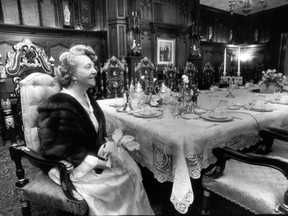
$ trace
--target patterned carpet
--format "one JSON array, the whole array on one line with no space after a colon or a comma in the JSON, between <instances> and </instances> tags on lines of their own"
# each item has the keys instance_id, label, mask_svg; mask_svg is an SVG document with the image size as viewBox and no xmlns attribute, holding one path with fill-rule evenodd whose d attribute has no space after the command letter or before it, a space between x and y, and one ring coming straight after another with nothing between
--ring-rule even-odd
<instances>
[{"instance_id":1,"label":"patterned carpet","mask_svg":"<svg viewBox=\"0 0 288 216\"><path fill-rule=\"evenodd\" d=\"M15 170L15 166L13 162L11 161L9 153L8 147L2 147L1 145L0 150L0 215L9 216L17 216L21 215L20 212L20 204L18 201L16 194L14 190L14 184L16 181L16 177L14 172Z\"/></svg>"},{"instance_id":2,"label":"patterned carpet","mask_svg":"<svg viewBox=\"0 0 288 216\"><path fill-rule=\"evenodd\" d=\"M17 180L15 173L15 166L13 161L11 160L9 152L9 146L0 146L0 216L21 216L21 209L20 204L17 198L17 195L14 189L14 185ZM31 203L31 211L33 216L57 216L55 215L64 216L71 216L73 215L59 210L48 208L42 206L38 203ZM152 194L153 199L153 203L152 207L156 215L166 215L168 208L164 208L162 201L158 202L158 196L155 196ZM28 170L26 174L29 176L29 170L28 166L29 166L28 160L24 160L23 167ZM149 192L154 193L151 187L149 187L150 188Z\"/></svg>"},{"instance_id":3,"label":"patterned carpet","mask_svg":"<svg viewBox=\"0 0 288 216\"><path fill-rule=\"evenodd\" d=\"M20 204L17 198L17 196L14 190L14 185L17 180L15 173L15 167L14 163L10 158L8 146L0 146L0 216L21 216L21 211ZM170 182L160 183L156 180L151 172L147 169L140 166L143 178L143 183L149 198L152 208L157 216L182 215L176 211L170 201L170 197L172 188L172 183ZM218 197L213 198L211 213L219 215L232 215L236 214L249 215L249 212L244 211L234 204ZM200 215L202 198L202 188L200 180L193 180L192 184L195 198L193 205L191 205L186 215ZM71 214L42 206L38 203L31 203L31 208L32 216L73 216ZM27 167L29 163L26 159L23 166ZM29 168L27 173L29 176Z\"/></svg>"},{"instance_id":4,"label":"patterned carpet","mask_svg":"<svg viewBox=\"0 0 288 216\"><path fill-rule=\"evenodd\" d=\"M0 216L21 216L21 208L20 203L14 190L14 186L17 179L15 172L15 166L13 161L11 160L9 151L8 146L0 146ZM55 209L51 208L47 208L38 203L30 203L31 207L32 216L70 216L75 215L68 213ZM29 166L28 160L23 159L23 166L26 172L25 175L29 176L30 171L28 166Z\"/></svg>"}]
</instances>

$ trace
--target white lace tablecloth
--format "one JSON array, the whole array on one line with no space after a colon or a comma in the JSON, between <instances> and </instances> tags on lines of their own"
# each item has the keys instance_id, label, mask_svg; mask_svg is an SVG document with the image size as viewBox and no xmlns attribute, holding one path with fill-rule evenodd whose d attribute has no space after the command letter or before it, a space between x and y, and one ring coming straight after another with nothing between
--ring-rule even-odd
<instances>
[{"instance_id":1,"label":"white lace tablecloth","mask_svg":"<svg viewBox=\"0 0 288 216\"><path fill-rule=\"evenodd\" d=\"M259 140L258 131L263 128L269 126L288 128L288 105L284 105L269 103L266 106L274 110L271 112L258 112L252 111L242 108L239 110L229 111L229 115L231 115L235 118L229 122L214 122L201 119L192 119L188 120L181 118L154 118L150 119L146 118L140 118L121 112L117 112L114 107L109 106L119 99L98 100L98 102L105 114L108 127L116 128L120 128L130 134L134 135L141 146L139 151L135 152L133 156L135 160L152 171L159 182L169 181L173 182L172 194L170 199L177 210L181 213L186 213L194 198L190 177L194 179L200 178L201 170L208 167L211 164L215 163L216 159L212 154L212 149L216 146L228 146L237 149L241 149L253 145ZM253 99L274 99L274 94L259 94L249 92L249 89L238 89L233 92L236 98L226 98L227 92L221 91L214 93L200 94L198 98L198 106L204 108L209 108L214 97L210 95L216 95L218 99L227 99L229 104L238 103L247 104Z\"/></svg>"}]
</instances>

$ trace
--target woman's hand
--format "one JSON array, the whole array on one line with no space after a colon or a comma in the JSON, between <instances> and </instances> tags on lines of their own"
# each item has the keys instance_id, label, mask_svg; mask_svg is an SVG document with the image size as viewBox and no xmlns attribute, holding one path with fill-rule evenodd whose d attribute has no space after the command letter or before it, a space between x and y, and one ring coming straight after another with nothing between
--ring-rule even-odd
<instances>
[{"instance_id":1,"label":"woman's hand","mask_svg":"<svg viewBox=\"0 0 288 216\"><path fill-rule=\"evenodd\" d=\"M106 160L98 159L98 162L96 166L94 167L97 169L101 169L105 170L106 169L110 169L111 168L111 164L109 158L106 162Z\"/></svg>"},{"instance_id":2,"label":"woman's hand","mask_svg":"<svg viewBox=\"0 0 288 216\"><path fill-rule=\"evenodd\" d=\"M117 156L117 146L115 142L113 141L108 141L107 139L107 142L101 146L97 154L98 156L107 160L108 159L108 155L111 153L112 154L116 154Z\"/></svg>"}]
</instances>

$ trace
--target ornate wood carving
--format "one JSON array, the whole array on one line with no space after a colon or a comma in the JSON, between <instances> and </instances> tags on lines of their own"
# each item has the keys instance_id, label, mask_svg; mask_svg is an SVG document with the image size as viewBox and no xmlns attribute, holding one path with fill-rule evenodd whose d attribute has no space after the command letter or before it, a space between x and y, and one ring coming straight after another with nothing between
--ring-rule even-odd
<instances>
[{"instance_id":1,"label":"ornate wood carving","mask_svg":"<svg viewBox=\"0 0 288 216\"><path fill-rule=\"evenodd\" d=\"M105 84L107 92L107 96L108 98L115 97L121 97L125 89L126 83L126 70L123 64L114 56L112 56L105 64L103 68L103 72L105 72L106 76Z\"/></svg>"}]
</instances>

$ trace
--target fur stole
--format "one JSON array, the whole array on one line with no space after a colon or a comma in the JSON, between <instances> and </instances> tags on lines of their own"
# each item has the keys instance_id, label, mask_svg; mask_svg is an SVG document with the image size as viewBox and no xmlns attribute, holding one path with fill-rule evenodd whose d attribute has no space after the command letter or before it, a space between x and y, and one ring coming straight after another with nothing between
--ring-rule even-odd
<instances>
[{"instance_id":1,"label":"fur stole","mask_svg":"<svg viewBox=\"0 0 288 216\"><path fill-rule=\"evenodd\" d=\"M76 167L83 161L88 154L96 155L101 145L105 142L106 130L104 114L98 104L92 96L88 94L92 106L94 110L94 114L99 124L98 133L95 129L90 117L80 103L73 97L64 93L58 93L43 101L38 107L39 116L38 123L38 131L41 149L41 153L45 158L53 160L65 160L71 162Z\"/></svg>"}]
</instances>

